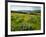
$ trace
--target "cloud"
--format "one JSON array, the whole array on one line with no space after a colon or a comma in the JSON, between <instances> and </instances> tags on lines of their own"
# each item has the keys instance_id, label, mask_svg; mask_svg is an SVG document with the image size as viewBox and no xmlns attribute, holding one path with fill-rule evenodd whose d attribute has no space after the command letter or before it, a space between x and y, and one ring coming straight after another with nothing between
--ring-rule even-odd
<instances>
[{"instance_id":1,"label":"cloud","mask_svg":"<svg viewBox=\"0 0 46 37\"><path fill-rule=\"evenodd\" d=\"M40 10L40 7L36 6L23 6L11 5L11 10L17 10L15 11L22 10L32 10L30 11L35 10Z\"/></svg>"}]
</instances>

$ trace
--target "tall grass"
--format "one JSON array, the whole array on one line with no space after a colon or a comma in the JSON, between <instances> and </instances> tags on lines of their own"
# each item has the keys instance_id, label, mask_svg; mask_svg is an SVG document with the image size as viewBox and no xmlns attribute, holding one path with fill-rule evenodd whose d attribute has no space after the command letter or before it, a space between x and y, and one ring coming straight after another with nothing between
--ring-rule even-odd
<instances>
[{"instance_id":1,"label":"tall grass","mask_svg":"<svg viewBox=\"0 0 46 37\"><path fill-rule=\"evenodd\" d=\"M14 12L16 13L12 12L11 15L11 31L22 31L35 30L40 30L41 26L41 22L40 19L41 21L41 16L39 15L30 15L32 14L28 15L30 14L24 14L18 13Z\"/></svg>"}]
</instances>

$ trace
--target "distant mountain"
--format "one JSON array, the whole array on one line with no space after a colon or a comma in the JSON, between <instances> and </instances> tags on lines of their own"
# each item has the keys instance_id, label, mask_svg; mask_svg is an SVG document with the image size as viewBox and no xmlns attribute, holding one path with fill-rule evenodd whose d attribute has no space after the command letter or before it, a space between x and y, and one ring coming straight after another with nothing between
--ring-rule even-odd
<instances>
[{"instance_id":1,"label":"distant mountain","mask_svg":"<svg viewBox=\"0 0 46 37\"><path fill-rule=\"evenodd\" d=\"M33 11L29 10L20 10L17 12L27 13L31 13Z\"/></svg>"},{"instance_id":2,"label":"distant mountain","mask_svg":"<svg viewBox=\"0 0 46 37\"><path fill-rule=\"evenodd\" d=\"M40 13L40 10L32 10L34 11L28 10L17 10L19 11L14 11L12 12L21 13L29 13L27 14L34 13Z\"/></svg>"}]
</instances>

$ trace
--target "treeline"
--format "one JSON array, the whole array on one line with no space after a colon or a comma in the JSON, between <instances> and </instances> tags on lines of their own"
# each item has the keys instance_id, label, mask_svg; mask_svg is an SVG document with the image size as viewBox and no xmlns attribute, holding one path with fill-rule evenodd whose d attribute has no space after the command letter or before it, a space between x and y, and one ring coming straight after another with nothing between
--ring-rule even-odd
<instances>
[{"instance_id":1,"label":"treeline","mask_svg":"<svg viewBox=\"0 0 46 37\"><path fill-rule=\"evenodd\" d=\"M33 10L35 11L28 12L16 11L11 11L11 13L16 13L27 14L36 15L40 15L41 13L41 11L39 10Z\"/></svg>"}]
</instances>

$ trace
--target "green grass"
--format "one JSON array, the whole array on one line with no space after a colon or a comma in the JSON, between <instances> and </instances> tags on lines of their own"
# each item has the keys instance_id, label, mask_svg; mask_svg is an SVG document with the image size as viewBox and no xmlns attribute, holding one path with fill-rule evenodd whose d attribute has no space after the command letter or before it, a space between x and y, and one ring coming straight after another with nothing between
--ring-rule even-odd
<instances>
[{"instance_id":1,"label":"green grass","mask_svg":"<svg viewBox=\"0 0 46 37\"><path fill-rule=\"evenodd\" d=\"M27 14L23 14L19 13L14 12L16 13L12 12L11 15L11 31L22 31L35 30L40 30L41 26L41 22L40 19L41 21L41 16L39 15L35 15L29 14L31 15Z\"/></svg>"}]
</instances>

